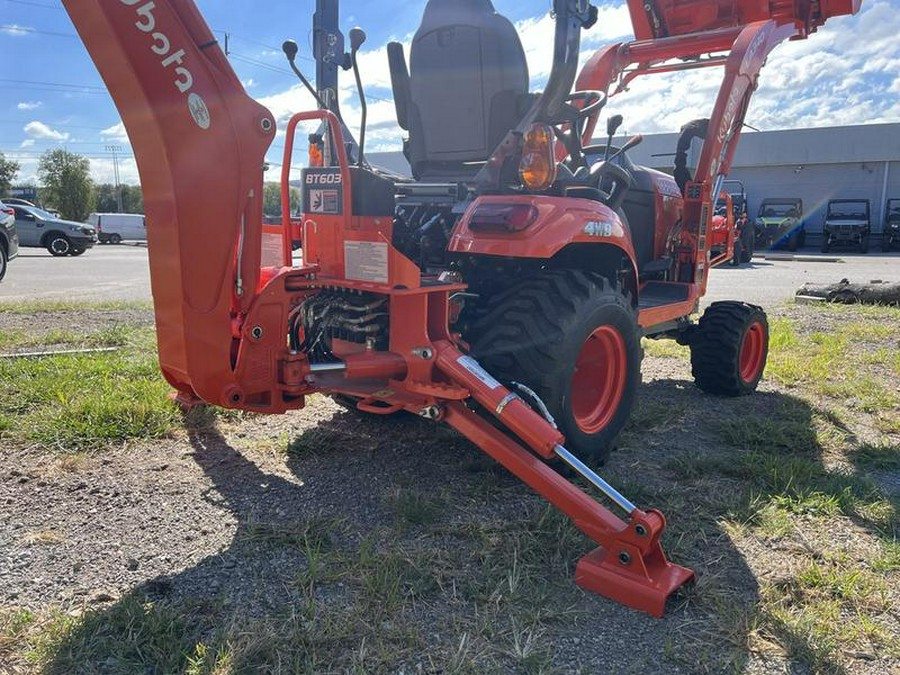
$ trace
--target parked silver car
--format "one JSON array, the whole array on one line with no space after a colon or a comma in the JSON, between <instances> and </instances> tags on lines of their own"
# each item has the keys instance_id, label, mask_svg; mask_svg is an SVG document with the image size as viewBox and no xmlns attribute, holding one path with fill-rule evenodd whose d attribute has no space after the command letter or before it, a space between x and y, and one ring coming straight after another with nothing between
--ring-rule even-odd
<instances>
[{"instance_id":1,"label":"parked silver car","mask_svg":"<svg viewBox=\"0 0 900 675\"><path fill-rule=\"evenodd\" d=\"M36 207L13 205L20 245L46 248L53 256L80 255L97 242L96 230L87 224L64 220L57 218L50 213Z\"/></svg>"},{"instance_id":2,"label":"parked silver car","mask_svg":"<svg viewBox=\"0 0 900 675\"><path fill-rule=\"evenodd\" d=\"M15 221L15 213L13 207L6 205L0 200L0 282L4 278L10 260L14 259L17 255L19 243Z\"/></svg>"}]
</instances>

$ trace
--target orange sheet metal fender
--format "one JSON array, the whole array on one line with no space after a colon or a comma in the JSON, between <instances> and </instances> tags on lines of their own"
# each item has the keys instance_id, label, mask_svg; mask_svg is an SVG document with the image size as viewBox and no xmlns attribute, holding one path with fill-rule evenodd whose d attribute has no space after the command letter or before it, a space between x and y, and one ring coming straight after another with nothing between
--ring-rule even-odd
<instances>
[{"instance_id":1,"label":"orange sheet metal fender","mask_svg":"<svg viewBox=\"0 0 900 675\"><path fill-rule=\"evenodd\" d=\"M611 244L619 248L633 261L635 256L630 235L615 212L603 204L592 200L576 198L537 196L498 196L480 196L469 207L452 232L448 248L451 253L544 259L549 259L570 244ZM514 215L506 215L513 208L519 209Z\"/></svg>"}]
</instances>

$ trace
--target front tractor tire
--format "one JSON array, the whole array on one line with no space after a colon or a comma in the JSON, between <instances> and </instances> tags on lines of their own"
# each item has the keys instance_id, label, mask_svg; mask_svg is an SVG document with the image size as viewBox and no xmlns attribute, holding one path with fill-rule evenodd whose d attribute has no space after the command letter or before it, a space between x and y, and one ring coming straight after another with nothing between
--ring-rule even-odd
<instances>
[{"instance_id":1,"label":"front tractor tire","mask_svg":"<svg viewBox=\"0 0 900 675\"><path fill-rule=\"evenodd\" d=\"M713 303L704 313L690 338L692 374L698 387L706 393L727 396L741 396L755 391L764 371L768 353L769 331L766 314L760 307L742 302L726 301Z\"/></svg>"},{"instance_id":2,"label":"front tractor tire","mask_svg":"<svg viewBox=\"0 0 900 675\"><path fill-rule=\"evenodd\" d=\"M513 382L521 383L535 392L546 405L566 439L567 447L584 461L599 463L605 459L631 412L640 378L641 351L635 311L629 299L604 277L573 270L547 272L525 279L492 298L468 335L474 355L489 372L516 390Z\"/></svg>"}]
</instances>

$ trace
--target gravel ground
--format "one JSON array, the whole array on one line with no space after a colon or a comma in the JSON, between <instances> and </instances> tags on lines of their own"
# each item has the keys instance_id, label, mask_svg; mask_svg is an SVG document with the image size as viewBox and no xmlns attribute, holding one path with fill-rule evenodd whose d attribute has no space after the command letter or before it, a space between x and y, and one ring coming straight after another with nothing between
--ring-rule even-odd
<instances>
[{"instance_id":1,"label":"gravel ground","mask_svg":"<svg viewBox=\"0 0 900 675\"><path fill-rule=\"evenodd\" d=\"M278 618L302 601L295 582L307 564L295 546L281 545L265 533L289 531L301 520L334 523L335 546L352 551L374 536L383 550L414 550L426 544L434 551L471 566L448 575L455 581L480 575L478 548L431 530L397 528L391 499L401 489L445 496L438 522L444 532L476 523L516 523L543 503L463 440L412 417L385 420L351 414L324 397L313 397L305 410L278 417L237 416L211 426L189 425L173 439L151 444L141 442L87 456L63 456L32 447L5 447L0 458L0 606L113 616L115 607L131 596L177 603L215 602L239 623ZM676 562L688 557L701 578L697 590L678 595L664 619L653 619L579 590L570 582L555 585L545 604L557 617L532 637L551 657L554 672L720 672L718 668L751 673L812 673L777 650L744 650L753 627L723 633L718 617L696 602L694 593L723 588L737 610L759 601L759 583L773 572L758 541L738 538L704 516L702 504L680 503L665 540ZM729 451L704 429L707 420L773 412L794 396L773 383L764 381L757 396L729 401L702 396L690 381L690 365L681 359L647 357L637 411L654 411L652 424L637 418L605 470L647 507L672 479L661 466L678 455L727 457ZM476 605L460 602L447 591L411 609L410 622L421 632L426 654L405 660L397 672L428 670L428 651L450 653L478 621ZM122 322L145 324L150 313L111 311L95 315L64 312L34 316L0 314L0 328L95 330ZM840 673L898 673L896 661L865 658ZM680 539L699 526L709 535L708 545L684 547ZM344 584L329 585L326 600L340 603ZM802 321L821 321L800 311ZM553 572L571 578L572 569Z\"/></svg>"}]
</instances>

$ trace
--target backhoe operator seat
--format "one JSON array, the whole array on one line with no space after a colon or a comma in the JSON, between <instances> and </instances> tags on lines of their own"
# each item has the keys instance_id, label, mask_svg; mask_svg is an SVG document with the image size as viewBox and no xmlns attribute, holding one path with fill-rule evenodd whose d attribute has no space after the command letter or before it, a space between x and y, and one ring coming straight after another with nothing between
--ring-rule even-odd
<instances>
[{"instance_id":1,"label":"backhoe operator seat","mask_svg":"<svg viewBox=\"0 0 900 675\"><path fill-rule=\"evenodd\" d=\"M496 12L490 0L428 0L421 24L413 38L408 72L401 43L390 43L388 48L393 90L398 122L410 135L405 151L416 179L430 178L461 179L474 175L478 167L466 164L486 160L508 131L516 127L524 112L521 107L527 103L529 79L526 59L518 34L510 21Z\"/></svg>"}]
</instances>

